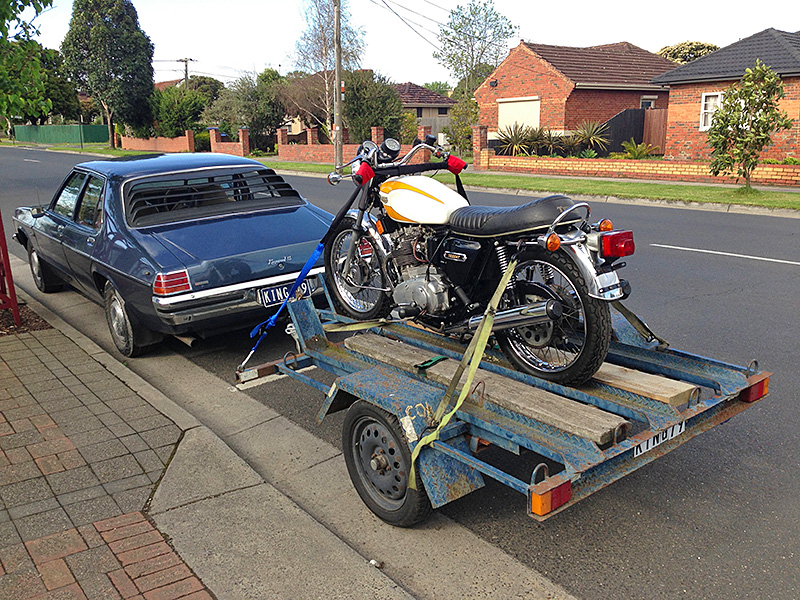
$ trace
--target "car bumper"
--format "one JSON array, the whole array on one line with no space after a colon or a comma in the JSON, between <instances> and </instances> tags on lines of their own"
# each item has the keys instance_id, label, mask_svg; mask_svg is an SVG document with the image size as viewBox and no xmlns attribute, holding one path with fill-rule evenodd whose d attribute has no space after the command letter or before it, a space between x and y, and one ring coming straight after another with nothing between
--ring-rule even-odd
<instances>
[{"instance_id":1,"label":"car bumper","mask_svg":"<svg viewBox=\"0 0 800 600\"><path fill-rule=\"evenodd\" d=\"M280 276L197 292L189 292L166 297L153 297L153 304L156 314L166 329L173 333L214 329L229 326L238 320L245 321L252 314L262 316L268 311L275 311L280 304L264 305L259 300L260 290L293 283L298 273L289 273ZM315 279L325 271L321 266L309 271L306 281ZM320 284L312 294L314 296L322 296L324 292Z\"/></svg>"}]
</instances>

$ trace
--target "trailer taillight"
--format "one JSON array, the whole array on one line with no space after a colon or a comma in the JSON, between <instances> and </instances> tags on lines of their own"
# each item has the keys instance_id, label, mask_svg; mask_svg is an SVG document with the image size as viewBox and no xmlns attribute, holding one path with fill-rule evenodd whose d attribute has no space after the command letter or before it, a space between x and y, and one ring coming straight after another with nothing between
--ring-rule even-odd
<instances>
[{"instance_id":1,"label":"trailer taillight","mask_svg":"<svg viewBox=\"0 0 800 600\"><path fill-rule=\"evenodd\" d=\"M618 258L626 256L633 255L635 250L635 246L632 231L616 231L614 232L606 233L601 236L601 244L600 249L601 255L605 258Z\"/></svg>"},{"instance_id":2,"label":"trailer taillight","mask_svg":"<svg viewBox=\"0 0 800 600\"><path fill-rule=\"evenodd\" d=\"M764 378L753 383L748 387L741 391L739 395L740 400L750 403L760 399L767 395L769 391L769 376L764 374Z\"/></svg>"},{"instance_id":3,"label":"trailer taillight","mask_svg":"<svg viewBox=\"0 0 800 600\"><path fill-rule=\"evenodd\" d=\"M548 514L571 500L571 481L567 481L556 487L539 494L531 489L529 493L530 499L530 509L533 514L543 516Z\"/></svg>"},{"instance_id":4,"label":"trailer taillight","mask_svg":"<svg viewBox=\"0 0 800 600\"><path fill-rule=\"evenodd\" d=\"M166 273L157 273L153 285L153 295L164 296L186 291L190 291L191 287L187 270L184 270Z\"/></svg>"}]
</instances>

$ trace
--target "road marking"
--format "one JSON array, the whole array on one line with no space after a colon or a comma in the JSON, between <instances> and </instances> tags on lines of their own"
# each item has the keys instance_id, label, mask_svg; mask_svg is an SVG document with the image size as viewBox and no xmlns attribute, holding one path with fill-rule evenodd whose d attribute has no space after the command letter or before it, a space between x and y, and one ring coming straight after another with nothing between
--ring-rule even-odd
<instances>
[{"instance_id":1,"label":"road marking","mask_svg":"<svg viewBox=\"0 0 800 600\"><path fill-rule=\"evenodd\" d=\"M778 259L732 253L709 250L674 246L661 244L650 244L654 247L670 249L709 254L726 256L747 259L800 266L800 262Z\"/></svg>"},{"instance_id":2,"label":"road marking","mask_svg":"<svg viewBox=\"0 0 800 600\"><path fill-rule=\"evenodd\" d=\"M26 162L40 163L41 161L33 159L24 158L23 161Z\"/></svg>"}]
</instances>

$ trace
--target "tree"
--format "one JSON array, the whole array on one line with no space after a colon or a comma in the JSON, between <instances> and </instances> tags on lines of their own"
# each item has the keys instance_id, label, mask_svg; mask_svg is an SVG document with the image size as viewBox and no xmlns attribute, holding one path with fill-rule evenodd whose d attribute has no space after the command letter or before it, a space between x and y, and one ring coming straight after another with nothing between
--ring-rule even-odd
<instances>
[{"instance_id":1,"label":"tree","mask_svg":"<svg viewBox=\"0 0 800 600\"><path fill-rule=\"evenodd\" d=\"M79 87L95 98L103 107L108 125L110 147L115 147L114 123L116 118L136 128L152 122L149 100L153 93L153 70L152 66L153 46L149 38L139 27L137 12L130 0L74 0L70 27L61 48L67 70Z\"/></svg>"},{"instance_id":2,"label":"tree","mask_svg":"<svg viewBox=\"0 0 800 600\"><path fill-rule=\"evenodd\" d=\"M518 31L505 16L495 10L492 0L470 0L469 4L458 7L451 11L447 24L440 26L438 38L441 47L433 56L444 66L449 69L455 80L465 79L465 88L472 93L482 80L476 72L480 64L487 64L495 68L508 52L506 41Z\"/></svg>"},{"instance_id":3,"label":"tree","mask_svg":"<svg viewBox=\"0 0 800 600\"><path fill-rule=\"evenodd\" d=\"M35 17L52 4L52 0L15 0L11 2L0 3L0 114L6 121L9 135L13 135L12 118L24 114L38 114L50 110L51 106L45 97L45 82L38 54L39 46L30 39L37 33L33 23L22 18L22 13L27 9L33 9Z\"/></svg>"},{"instance_id":4,"label":"tree","mask_svg":"<svg viewBox=\"0 0 800 600\"><path fill-rule=\"evenodd\" d=\"M772 134L792 128L792 121L784 111L779 110L778 101L785 96L784 88L779 76L770 68L757 59L753 68L747 68L741 82L733 85L725 92L719 109L714 113L711 126L708 132L708 141L712 148L710 170L713 175L736 173L745 180L745 188L750 189L751 174L758 164L761 152L771 143Z\"/></svg>"},{"instance_id":5,"label":"tree","mask_svg":"<svg viewBox=\"0 0 800 600\"><path fill-rule=\"evenodd\" d=\"M45 111L25 112L24 119L30 123L43 125L53 115L61 115L64 119L77 120L80 115L80 107L77 92L75 85L66 75L63 68L63 58L57 50L47 49L36 43L38 47L38 58L41 66L44 83L44 96L50 103L50 110Z\"/></svg>"},{"instance_id":6,"label":"tree","mask_svg":"<svg viewBox=\"0 0 800 600\"><path fill-rule=\"evenodd\" d=\"M675 45L663 47L657 54L679 64L685 64L719 49L717 45L701 42L693 42L687 41Z\"/></svg>"},{"instance_id":7,"label":"tree","mask_svg":"<svg viewBox=\"0 0 800 600\"><path fill-rule=\"evenodd\" d=\"M440 81L433 81L435 82L425 83L423 87L430 90L438 93L442 95L447 96L451 88L448 82Z\"/></svg>"},{"instance_id":8,"label":"tree","mask_svg":"<svg viewBox=\"0 0 800 600\"><path fill-rule=\"evenodd\" d=\"M388 78L368 70L360 70L345 74L345 86L347 91L343 108L343 116L352 140L366 140L371 138L371 126L384 126L385 137L400 137L403 118L402 102L398 93L388 82Z\"/></svg>"},{"instance_id":9,"label":"tree","mask_svg":"<svg viewBox=\"0 0 800 600\"><path fill-rule=\"evenodd\" d=\"M318 105L322 112L320 125L329 139L333 123L333 111L334 95L336 91L334 41L334 9L332 0L305 0L305 12L306 28L297 42L295 63L298 69L308 74L321 78L321 97L314 100L313 105ZM340 9L342 61L343 69L350 70L358 68L361 55L364 51L363 30L352 27L349 23L349 13L346 0L342 0ZM302 116L317 119L316 109ZM296 106L301 110L307 110L301 103Z\"/></svg>"},{"instance_id":10,"label":"tree","mask_svg":"<svg viewBox=\"0 0 800 600\"><path fill-rule=\"evenodd\" d=\"M224 83L212 77L206 76L191 75L189 79L189 88L198 91L204 96L206 100L205 104L210 105L218 98L219 94L224 87Z\"/></svg>"},{"instance_id":11,"label":"tree","mask_svg":"<svg viewBox=\"0 0 800 600\"><path fill-rule=\"evenodd\" d=\"M284 124L286 111L278 96L279 91L284 83L284 78L274 69L267 69L259 74L247 74L242 76L220 92L217 100L203 112L203 120L208 123L214 123L229 134L241 127L248 127L252 145L259 148L266 149L270 137L274 135L276 130Z\"/></svg>"},{"instance_id":12,"label":"tree","mask_svg":"<svg viewBox=\"0 0 800 600\"><path fill-rule=\"evenodd\" d=\"M206 97L197 90L174 86L161 90L155 90L152 101L154 121L154 131L156 136L173 138L183 135L186 129L195 129L206 103Z\"/></svg>"},{"instance_id":13,"label":"tree","mask_svg":"<svg viewBox=\"0 0 800 600\"><path fill-rule=\"evenodd\" d=\"M319 127L323 130L326 138L330 132L330 125L332 117L332 109L329 105L326 90L326 79L322 73L312 74L297 71L288 74L283 85L279 91L279 97L289 116L300 118L307 127Z\"/></svg>"},{"instance_id":14,"label":"tree","mask_svg":"<svg viewBox=\"0 0 800 600\"><path fill-rule=\"evenodd\" d=\"M468 155L472 153L471 136L472 138L472 127L479 122L479 110L478 105L471 94L462 93L457 99L457 102L450 111L450 125L442 129L447 136L450 143L461 154Z\"/></svg>"}]
</instances>

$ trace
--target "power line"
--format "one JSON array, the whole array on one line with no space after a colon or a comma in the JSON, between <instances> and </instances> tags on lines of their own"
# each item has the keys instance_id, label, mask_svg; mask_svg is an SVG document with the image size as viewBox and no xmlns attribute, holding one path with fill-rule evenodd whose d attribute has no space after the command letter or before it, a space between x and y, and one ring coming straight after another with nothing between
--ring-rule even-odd
<instances>
[{"instance_id":1,"label":"power line","mask_svg":"<svg viewBox=\"0 0 800 600\"><path fill-rule=\"evenodd\" d=\"M385 7L396 16L417 35L427 43L433 47L438 50L438 46L437 46L418 31L404 18L400 15L386 3L386 0L382 0ZM370 0L375 4L379 6L375 0Z\"/></svg>"}]
</instances>

